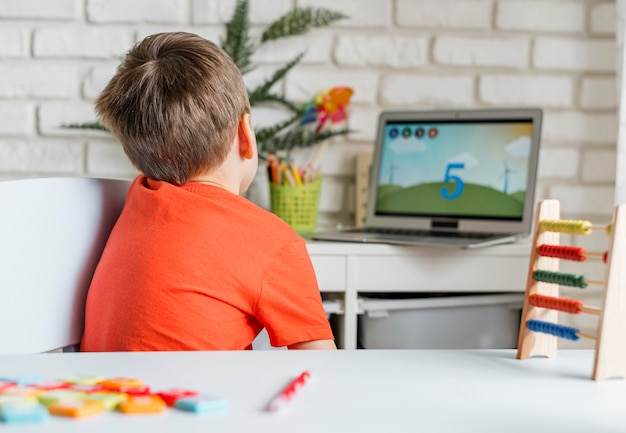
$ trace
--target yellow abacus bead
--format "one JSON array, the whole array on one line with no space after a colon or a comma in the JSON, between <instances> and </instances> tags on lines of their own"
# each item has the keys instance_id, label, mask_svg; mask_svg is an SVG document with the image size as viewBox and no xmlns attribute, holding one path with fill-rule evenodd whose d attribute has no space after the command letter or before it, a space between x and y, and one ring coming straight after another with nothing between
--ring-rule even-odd
<instances>
[{"instance_id":1,"label":"yellow abacus bead","mask_svg":"<svg viewBox=\"0 0 626 433\"><path fill-rule=\"evenodd\" d=\"M587 235L591 233L591 222L582 220L577 221L569 220L544 220L540 222L540 230L545 231L557 232L575 235Z\"/></svg>"}]
</instances>

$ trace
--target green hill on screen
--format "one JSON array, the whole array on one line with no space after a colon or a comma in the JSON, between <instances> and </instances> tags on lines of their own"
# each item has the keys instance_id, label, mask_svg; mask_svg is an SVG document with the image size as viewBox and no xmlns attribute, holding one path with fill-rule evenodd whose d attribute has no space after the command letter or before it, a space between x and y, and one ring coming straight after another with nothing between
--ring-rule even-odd
<instances>
[{"instance_id":1,"label":"green hill on screen","mask_svg":"<svg viewBox=\"0 0 626 433\"><path fill-rule=\"evenodd\" d=\"M474 184L466 183L463 191L456 199L445 199L441 193L441 189L445 188L448 194L452 194L455 187L454 183L435 182L416 186L404 187L397 185L382 185L378 190L377 209L383 212L400 212L428 214L439 214L444 213L467 216L491 216L520 217L523 211L524 191L518 191L512 194L507 194L489 187Z\"/></svg>"}]
</instances>

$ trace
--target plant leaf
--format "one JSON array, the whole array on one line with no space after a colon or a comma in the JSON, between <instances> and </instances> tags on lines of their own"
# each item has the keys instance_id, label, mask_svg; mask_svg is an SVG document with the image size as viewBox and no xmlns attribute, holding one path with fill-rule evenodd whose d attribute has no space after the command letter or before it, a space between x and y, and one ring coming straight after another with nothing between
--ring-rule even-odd
<instances>
[{"instance_id":1,"label":"plant leaf","mask_svg":"<svg viewBox=\"0 0 626 433\"><path fill-rule=\"evenodd\" d=\"M285 129L301 120L302 112L297 112L290 118L282 122L276 124L270 127L261 128L255 132L257 142L260 147L264 146L264 143L271 139L276 135Z\"/></svg>"},{"instance_id":2,"label":"plant leaf","mask_svg":"<svg viewBox=\"0 0 626 433\"><path fill-rule=\"evenodd\" d=\"M289 36L300 35L306 33L312 28L326 27L334 22L347 18L347 16L341 13L322 8L317 8L308 7L304 8L295 8L288 12L273 23L261 34L261 43Z\"/></svg>"},{"instance_id":3,"label":"plant leaf","mask_svg":"<svg viewBox=\"0 0 626 433\"><path fill-rule=\"evenodd\" d=\"M285 97L275 94L268 93L262 97L255 100L255 105L265 104L269 104L274 103L283 107L287 109L293 113L302 113L302 106L286 99Z\"/></svg>"},{"instance_id":4,"label":"plant leaf","mask_svg":"<svg viewBox=\"0 0 626 433\"><path fill-rule=\"evenodd\" d=\"M242 75L252 70L253 68L251 60L251 56L255 50L255 44L250 37L249 32L249 5L248 0L239 0L236 5L234 13L230 20L225 24L226 30L226 38L221 40L222 49L230 56L240 71Z\"/></svg>"},{"instance_id":5,"label":"plant leaf","mask_svg":"<svg viewBox=\"0 0 626 433\"><path fill-rule=\"evenodd\" d=\"M253 70L252 57L256 50L265 42L289 36L303 34L314 28L325 27L348 16L341 13L322 8L294 8L266 28L259 39L250 37L249 7L250 0L237 0L232 17L225 25L225 37L220 41L222 48L232 59L243 75ZM248 90L250 105L268 104L278 105L290 111L291 117L272 126L259 129L256 133L260 157L264 158L267 153L283 149L287 150L297 147L308 147L334 136L346 134L351 130L324 131L317 133L310 125L302 125L301 121L307 109L294 102L289 101L285 96L272 91L272 88L282 80L290 70L300 62L305 53L301 53L291 61L279 69L267 80L252 90ZM91 129L109 132L99 121L89 123L69 124L61 127L76 129Z\"/></svg>"},{"instance_id":6,"label":"plant leaf","mask_svg":"<svg viewBox=\"0 0 626 433\"><path fill-rule=\"evenodd\" d=\"M304 53L300 53L299 55L282 67L275 71L271 77L251 91L249 91L250 106L254 106L260 101L266 98L272 86L282 79L291 69L299 63L304 55Z\"/></svg>"},{"instance_id":7,"label":"plant leaf","mask_svg":"<svg viewBox=\"0 0 626 433\"><path fill-rule=\"evenodd\" d=\"M313 146L333 137L347 134L354 131L349 129L329 130L325 130L318 132L311 128L299 125L286 131L282 134L276 135L259 145L258 153L264 158L267 153L275 153L281 151L289 151L295 148L304 148Z\"/></svg>"}]
</instances>

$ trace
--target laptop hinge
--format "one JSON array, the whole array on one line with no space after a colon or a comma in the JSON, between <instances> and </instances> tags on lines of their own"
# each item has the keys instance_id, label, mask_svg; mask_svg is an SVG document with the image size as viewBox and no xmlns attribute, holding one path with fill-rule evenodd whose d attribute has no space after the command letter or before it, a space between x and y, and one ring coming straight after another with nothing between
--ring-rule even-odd
<instances>
[{"instance_id":1,"label":"laptop hinge","mask_svg":"<svg viewBox=\"0 0 626 433\"><path fill-rule=\"evenodd\" d=\"M449 229L458 229L458 222L457 220L451 221L436 221L436 220L431 222L431 229L436 229L440 228Z\"/></svg>"}]
</instances>

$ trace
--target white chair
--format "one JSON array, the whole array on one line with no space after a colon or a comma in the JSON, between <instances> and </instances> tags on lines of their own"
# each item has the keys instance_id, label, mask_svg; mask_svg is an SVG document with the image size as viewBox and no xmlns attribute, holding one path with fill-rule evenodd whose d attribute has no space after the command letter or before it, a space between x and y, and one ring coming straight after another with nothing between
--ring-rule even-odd
<instances>
[{"instance_id":1,"label":"white chair","mask_svg":"<svg viewBox=\"0 0 626 433\"><path fill-rule=\"evenodd\" d=\"M77 346L82 336L86 295L93 273L110 232L121 211L130 182L123 180L84 178L41 178L35 179L3 181L0 185L0 354L36 353Z\"/></svg>"}]
</instances>

